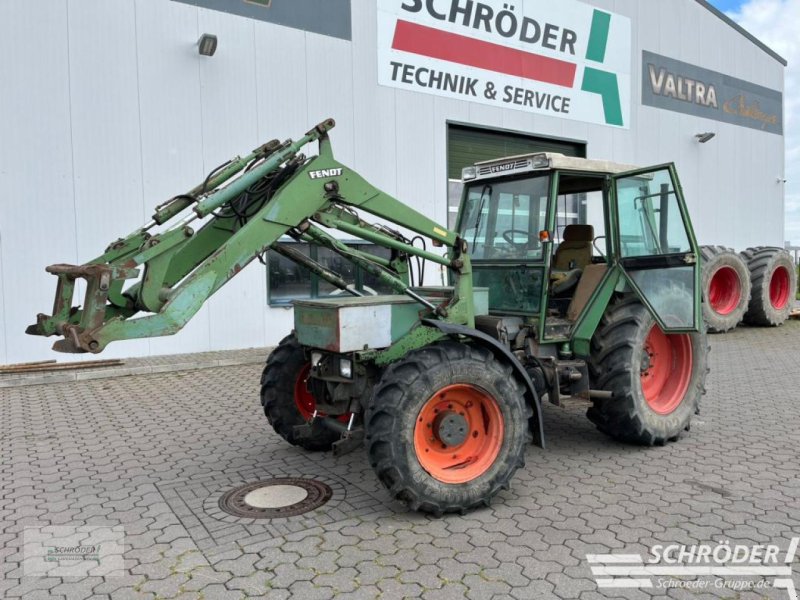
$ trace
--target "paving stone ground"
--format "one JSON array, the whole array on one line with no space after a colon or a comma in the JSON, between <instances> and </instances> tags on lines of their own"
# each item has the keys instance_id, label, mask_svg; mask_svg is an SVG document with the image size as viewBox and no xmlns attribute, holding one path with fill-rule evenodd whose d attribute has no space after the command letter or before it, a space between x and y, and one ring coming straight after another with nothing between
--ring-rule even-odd
<instances>
[{"instance_id":1,"label":"paving stone ground","mask_svg":"<svg viewBox=\"0 0 800 600\"><path fill-rule=\"evenodd\" d=\"M787 590L765 589L759 592L620 589L599 589L586 559L586 553L648 553L652 544L698 544L726 540L733 544L779 544L784 549L800 532L800 321L775 329L740 328L726 336L713 336L709 391L689 433L665 447L644 448L621 445L600 434L585 417L585 405L545 406L546 452L532 446L509 491L500 494L493 506L466 515L435 518L409 512L391 499L375 479L362 451L338 459L289 447L269 429L258 402L259 365L251 365L0 389L0 598L173 598L202 599L259 597L270 598L564 598L788 598ZM23 542L24 528L50 525L124 527L124 571L120 576L49 577L25 576ZM262 522L225 516L218 510L218 497L234 486L268 477L307 476L325 481L334 492L328 504L305 516ZM793 580L800 587L800 565L795 558Z\"/></svg>"}]
</instances>

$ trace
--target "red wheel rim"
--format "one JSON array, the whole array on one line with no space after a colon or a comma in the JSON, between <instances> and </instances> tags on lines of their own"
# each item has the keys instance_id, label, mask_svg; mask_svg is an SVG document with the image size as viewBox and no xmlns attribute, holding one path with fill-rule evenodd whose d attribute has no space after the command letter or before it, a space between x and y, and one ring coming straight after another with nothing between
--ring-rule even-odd
<instances>
[{"instance_id":1,"label":"red wheel rim","mask_svg":"<svg viewBox=\"0 0 800 600\"><path fill-rule=\"evenodd\" d=\"M688 390L691 378L693 363L691 339L689 334L665 334L658 325L653 325L645 341L640 374L642 392L648 405L654 412L664 415L672 413L682 402Z\"/></svg>"},{"instance_id":2,"label":"red wheel rim","mask_svg":"<svg viewBox=\"0 0 800 600\"><path fill-rule=\"evenodd\" d=\"M294 401L297 408L304 420L309 421L314 415L316 408L316 401L308 386L308 381L311 369L311 364L307 363L301 370L295 382L294 389ZM348 423L351 413L347 413L337 417L338 420L344 423ZM322 417L327 415L321 411L316 415Z\"/></svg>"},{"instance_id":3,"label":"red wheel rim","mask_svg":"<svg viewBox=\"0 0 800 600\"><path fill-rule=\"evenodd\" d=\"M734 269L730 267L724 266L717 270L713 275L709 284L708 298L711 308L717 313L721 315L728 315L736 309L741 300L741 283L738 275Z\"/></svg>"},{"instance_id":4,"label":"red wheel rim","mask_svg":"<svg viewBox=\"0 0 800 600\"><path fill-rule=\"evenodd\" d=\"M294 386L294 401L299 411L305 420L310 420L316 409L316 403L313 395L308 387L308 380L311 367L310 362L301 369Z\"/></svg>"},{"instance_id":5,"label":"red wheel rim","mask_svg":"<svg viewBox=\"0 0 800 600\"><path fill-rule=\"evenodd\" d=\"M498 457L503 441L504 423L500 406L492 396L479 388L468 384L455 384L443 388L427 401L418 414L414 432L414 445L417 458L422 468L439 481L450 484L466 483L480 476L488 470ZM443 424L449 421L452 426L449 430L456 436L463 435L463 439L450 443L454 438L445 437Z\"/></svg>"},{"instance_id":6,"label":"red wheel rim","mask_svg":"<svg viewBox=\"0 0 800 600\"><path fill-rule=\"evenodd\" d=\"M784 309L788 303L790 294L790 277L787 268L780 266L773 273L770 282L770 302L775 309Z\"/></svg>"}]
</instances>

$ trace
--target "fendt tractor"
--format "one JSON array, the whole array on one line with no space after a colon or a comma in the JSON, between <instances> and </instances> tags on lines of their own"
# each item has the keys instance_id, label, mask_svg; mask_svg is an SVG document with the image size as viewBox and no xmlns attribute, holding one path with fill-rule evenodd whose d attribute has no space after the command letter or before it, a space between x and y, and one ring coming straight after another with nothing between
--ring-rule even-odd
<instances>
[{"instance_id":1,"label":"fendt tractor","mask_svg":"<svg viewBox=\"0 0 800 600\"><path fill-rule=\"evenodd\" d=\"M57 264L46 268L59 279L52 316L40 314L28 334L62 337L52 346L57 351L99 353L113 341L175 334L213 294L256 258L271 250L303 266L339 290L338 296L294 301L294 329L268 357L261 379L261 403L269 423L287 442L307 450L343 453L365 445L369 462L391 495L416 510L438 514L487 505L500 490L507 489L531 442L545 448L542 402L587 401L589 418L604 434L626 442L659 446L680 436L698 409L707 371L707 344L702 318L697 244L674 164L640 168L549 153L516 156L474 164L463 171L464 188L455 232L380 191L334 158L328 133L335 121L328 119L296 141L272 141L213 170L200 185L157 206L151 222L111 244L101 256L80 266ZM286 243L289 239L328 248L397 293L376 296ZM441 286L424 286L418 260L444 266ZM343 243L332 229L386 249L380 255ZM83 308L71 305L78 278L87 280ZM306 157L300 150L318 141L319 156ZM432 243L430 250L406 236L418 236ZM367 223L357 210L381 220L382 224Z\"/></svg>"}]
</instances>

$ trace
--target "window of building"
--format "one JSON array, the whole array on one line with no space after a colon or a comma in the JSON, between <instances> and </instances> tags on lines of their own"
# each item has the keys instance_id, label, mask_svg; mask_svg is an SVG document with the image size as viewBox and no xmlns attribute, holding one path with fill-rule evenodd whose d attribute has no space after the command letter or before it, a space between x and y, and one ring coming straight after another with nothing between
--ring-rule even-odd
<instances>
[{"instance_id":1,"label":"window of building","mask_svg":"<svg viewBox=\"0 0 800 600\"><path fill-rule=\"evenodd\" d=\"M289 306L292 300L314 298L335 297L345 293L306 269L276 252L269 252L267 263L268 299L269 306ZM281 243L292 247L339 275L358 290L366 294L390 294L395 293L392 288L382 283L375 277L345 258L327 248L291 241ZM358 241L344 241L348 246L389 260L391 251L383 247Z\"/></svg>"},{"instance_id":2,"label":"window of building","mask_svg":"<svg viewBox=\"0 0 800 600\"><path fill-rule=\"evenodd\" d=\"M571 156L586 157L585 143L557 140L514 133L450 124L448 130L448 227L454 230L463 188L461 180L462 169L479 161L492 160L508 156L541 152L556 152ZM573 212L577 214L577 210L570 210Z\"/></svg>"}]
</instances>

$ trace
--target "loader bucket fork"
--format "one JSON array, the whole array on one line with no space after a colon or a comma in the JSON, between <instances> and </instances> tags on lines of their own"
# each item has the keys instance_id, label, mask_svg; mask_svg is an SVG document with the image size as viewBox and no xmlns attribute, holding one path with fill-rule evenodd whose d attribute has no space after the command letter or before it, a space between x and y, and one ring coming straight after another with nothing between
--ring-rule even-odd
<instances>
[{"instance_id":1,"label":"loader bucket fork","mask_svg":"<svg viewBox=\"0 0 800 600\"><path fill-rule=\"evenodd\" d=\"M59 334L65 338L54 342L53 349L62 352L76 352L97 351L98 342L92 338L92 332L103 325L106 320L124 311L125 307L108 303L110 295L118 295L124 281L138 277L140 269L98 264L90 264L79 266L64 264L57 264L46 267L46 271L57 276L58 280L52 316L41 313L37 315L37 322L27 328L26 333L33 335L48 335ZM75 281L81 277L87 281L84 305L82 311L72 305L75 288Z\"/></svg>"},{"instance_id":2,"label":"loader bucket fork","mask_svg":"<svg viewBox=\"0 0 800 600\"><path fill-rule=\"evenodd\" d=\"M345 292L358 295L341 277L302 254L278 246L282 236L326 247L355 263L387 285L425 306L430 316L446 317L465 324L473 323L471 270L464 243L452 232L377 189L334 158L327 132L336 125L331 118L318 124L297 141L270 141L243 157L237 156L214 170L199 185L157 206L150 222L108 246L104 254L82 265L55 264L45 269L59 278L52 315L38 314L36 323L27 328L28 335L63 336L52 346L55 351L99 353L112 341L170 335L176 333L194 316L208 298L256 258L272 248ZM458 271L461 275L452 299L437 307L412 290L408 280L407 259L412 254ZM361 221L355 207L398 224L449 249L449 255L443 256L416 247L397 231ZM348 247L313 223L392 249L392 261ZM87 283L83 307L72 306L77 280ZM308 158L300 152L307 144L318 141L319 155Z\"/></svg>"}]
</instances>

